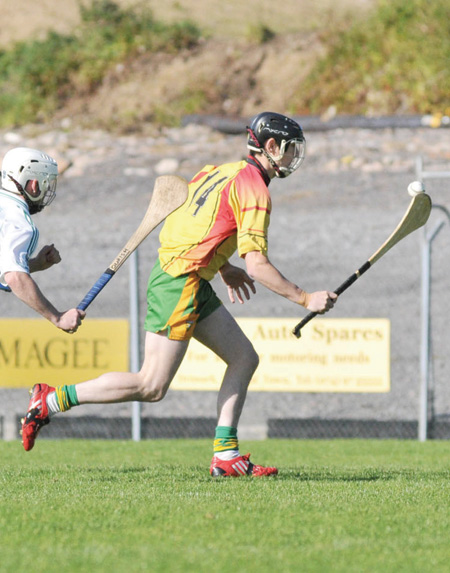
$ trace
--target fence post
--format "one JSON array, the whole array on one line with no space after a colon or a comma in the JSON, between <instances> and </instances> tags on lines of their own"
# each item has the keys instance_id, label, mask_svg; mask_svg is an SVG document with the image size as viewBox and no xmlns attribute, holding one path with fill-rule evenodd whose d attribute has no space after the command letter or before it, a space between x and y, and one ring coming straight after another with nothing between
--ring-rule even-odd
<instances>
[{"instance_id":1,"label":"fence post","mask_svg":"<svg viewBox=\"0 0 450 573\"><path fill-rule=\"evenodd\" d=\"M435 238L444 225L445 221L441 221L430 233L427 233L426 226L423 230L421 256L422 261L421 278L421 289L422 293L421 304L421 337L420 370L419 413L418 424L418 440L422 442L426 441L428 436L428 403L431 374L432 354L431 313L431 265L432 243ZM423 158L419 155L416 159L416 178L421 181L428 178L450 178L450 171L423 171ZM444 207L440 205L433 205L433 209L440 210L444 212L450 223L450 212Z\"/></svg>"},{"instance_id":2,"label":"fence post","mask_svg":"<svg viewBox=\"0 0 450 573\"><path fill-rule=\"evenodd\" d=\"M441 222L431 233L427 233L425 228L423 232L421 255L422 260L421 281L422 285L421 334L420 372L421 374L419 408L418 435L419 441L426 441L428 432L428 398L431 374L431 258L432 242L443 226L445 222Z\"/></svg>"}]
</instances>

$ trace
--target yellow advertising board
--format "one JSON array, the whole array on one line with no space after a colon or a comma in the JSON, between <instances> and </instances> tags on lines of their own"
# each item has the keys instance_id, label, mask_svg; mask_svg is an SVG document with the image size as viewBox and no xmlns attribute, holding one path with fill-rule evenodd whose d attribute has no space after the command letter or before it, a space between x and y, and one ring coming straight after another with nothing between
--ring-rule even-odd
<instances>
[{"instance_id":1,"label":"yellow advertising board","mask_svg":"<svg viewBox=\"0 0 450 573\"><path fill-rule=\"evenodd\" d=\"M335 319L317 318L302 329L302 335L299 340L291 333L298 319L280 318L241 318L238 323L252 342L260 358L260 363L249 387L250 391L299 392L388 392L390 388L390 321L386 319ZM174 390L218 390L225 371L225 363L194 339L190 344L187 354L171 386Z\"/></svg>"},{"instance_id":2,"label":"yellow advertising board","mask_svg":"<svg viewBox=\"0 0 450 573\"><path fill-rule=\"evenodd\" d=\"M30 387L37 382L44 382L52 385L71 384L94 378L107 371L127 371L129 367L129 329L127 320L101 320L93 319L85 320L81 328L74 334L68 334L58 329L46 320L40 319L0 319L0 386L12 388L17 387Z\"/></svg>"}]
</instances>

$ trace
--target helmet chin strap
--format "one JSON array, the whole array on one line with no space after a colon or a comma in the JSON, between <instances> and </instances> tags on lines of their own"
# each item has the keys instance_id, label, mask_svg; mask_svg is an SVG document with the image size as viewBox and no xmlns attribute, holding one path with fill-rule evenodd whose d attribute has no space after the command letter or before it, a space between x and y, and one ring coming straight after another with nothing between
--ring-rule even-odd
<instances>
[{"instance_id":1,"label":"helmet chin strap","mask_svg":"<svg viewBox=\"0 0 450 573\"><path fill-rule=\"evenodd\" d=\"M21 184L9 174L8 175L9 179L15 184L19 193L26 198L26 195L23 188Z\"/></svg>"},{"instance_id":2,"label":"helmet chin strap","mask_svg":"<svg viewBox=\"0 0 450 573\"><path fill-rule=\"evenodd\" d=\"M247 132L251 139L254 146L259 149L259 150L268 160L275 172L275 175L279 178L283 178L287 175L283 172L281 170L273 158L265 149L260 143L255 134L251 128L247 127Z\"/></svg>"},{"instance_id":3,"label":"helmet chin strap","mask_svg":"<svg viewBox=\"0 0 450 573\"><path fill-rule=\"evenodd\" d=\"M286 173L282 172L280 168L275 161L271 155L263 148L261 151L268 160L275 172L275 174L278 178L282 178L286 177Z\"/></svg>"}]
</instances>

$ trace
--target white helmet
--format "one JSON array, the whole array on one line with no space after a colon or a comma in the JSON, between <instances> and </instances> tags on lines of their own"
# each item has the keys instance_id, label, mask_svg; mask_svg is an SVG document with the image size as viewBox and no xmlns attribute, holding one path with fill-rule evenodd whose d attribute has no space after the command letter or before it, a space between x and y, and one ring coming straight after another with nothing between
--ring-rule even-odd
<instances>
[{"instance_id":1,"label":"white helmet","mask_svg":"<svg viewBox=\"0 0 450 573\"><path fill-rule=\"evenodd\" d=\"M22 195L25 199L29 207L32 214L40 211L54 199L56 191L58 168L57 162L52 158L39 150L23 147L19 147L8 151L4 157L2 164L2 188L7 191ZM31 180L37 180L39 185L38 192L31 194L26 190L27 182Z\"/></svg>"}]
</instances>

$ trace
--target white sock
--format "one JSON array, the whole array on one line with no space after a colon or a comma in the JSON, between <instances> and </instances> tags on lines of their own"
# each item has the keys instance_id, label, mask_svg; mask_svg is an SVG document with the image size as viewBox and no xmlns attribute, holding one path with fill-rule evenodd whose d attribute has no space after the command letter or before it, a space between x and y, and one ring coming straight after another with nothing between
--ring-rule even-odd
<instances>
[{"instance_id":1,"label":"white sock","mask_svg":"<svg viewBox=\"0 0 450 573\"><path fill-rule=\"evenodd\" d=\"M50 418L61 411L59 405L56 395L55 391L48 394L46 401L48 412Z\"/></svg>"},{"instance_id":2,"label":"white sock","mask_svg":"<svg viewBox=\"0 0 450 573\"><path fill-rule=\"evenodd\" d=\"M227 450L223 452L214 453L215 457L219 458L220 460L227 461L234 459L240 456L240 454L239 450Z\"/></svg>"}]
</instances>

